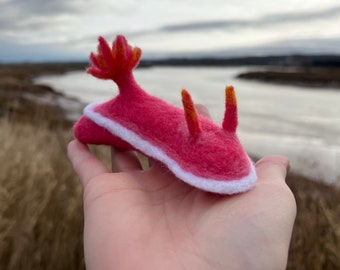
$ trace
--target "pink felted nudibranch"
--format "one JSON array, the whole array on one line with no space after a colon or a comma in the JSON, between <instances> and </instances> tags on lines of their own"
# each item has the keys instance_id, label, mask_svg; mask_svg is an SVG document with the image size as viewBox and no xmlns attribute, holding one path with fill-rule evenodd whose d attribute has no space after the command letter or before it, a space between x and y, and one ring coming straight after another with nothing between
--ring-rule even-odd
<instances>
[{"instance_id":1,"label":"pink felted nudibranch","mask_svg":"<svg viewBox=\"0 0 340 270\"><path fill-rule=\"evenodd\" d=\"M111 79L118 85L119 94L109 101L90 103L84 110L84 114L74 126L75 137L81 142L87 144L100 144L109 145L122 149L138 151L165 164L172 173L185 182L193 186L206 191L223 194L234 194L249 190L254 184L257 178L254 166L238 139L236 133L238 123L236 98L234 88L229 85L226 89L226 109L222 126L220 127L207 118L197 114L194 104L187 90L182 90L182 101L184 110L169 104L164 101L145 92L136 82L131 71L138 65L141 54L140 48L131 48L123 36L117 36L111 48L104 38L99 37L98 54L90 54L91 67L86 71L99 79Z\"/></svg>"}]
</instances>

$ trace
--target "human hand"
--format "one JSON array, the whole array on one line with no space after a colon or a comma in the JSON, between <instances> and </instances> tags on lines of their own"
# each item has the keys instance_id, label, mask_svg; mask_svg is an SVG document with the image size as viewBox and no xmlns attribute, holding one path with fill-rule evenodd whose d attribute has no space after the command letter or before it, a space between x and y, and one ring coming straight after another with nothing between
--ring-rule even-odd
<instances>
[{"instance_id":1,"label":"human hand","mask_svg":"<svg viewBox=\"0 0 340 270\"><path fill-rule=\"evenodd\" d=\"M154 161L149 170L142 170L139 162L134 153L116 151L112 156L113 173L89 151L86 146L77 141L72 141L68 148L68 154L84 188L84 241L85 257L87 269L242 269L285 269L289 245L296 212L295 200L284 180L290 163L284 156L266 156L256 163L258 180L253 189L247 192L231 196L224 196L205 192L188 185L178 179L159 163Z\"/></svg>"}]
</instances>

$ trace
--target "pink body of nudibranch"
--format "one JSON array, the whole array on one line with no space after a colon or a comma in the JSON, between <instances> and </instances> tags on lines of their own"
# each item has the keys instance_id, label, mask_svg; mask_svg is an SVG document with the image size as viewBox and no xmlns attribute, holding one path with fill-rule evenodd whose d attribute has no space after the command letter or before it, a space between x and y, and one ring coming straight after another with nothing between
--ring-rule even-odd
<instances>
[{"instance_id":1,"label":"pink body of nudibranch","mask_svg":"<svg viewBox=\"0 0 340 270\"><path fill-rule=\"evenodd\" d=\"M223 194L232 194L246 191L252 187L256 180L256 175L254 165L244 150L237 137L236 130L238 122L237 117L237 107L234 89L230 85L226 89L226 109L222 127L218 126L209 119L196 113L194 105L189 94L186 90L182 90L182 99L184 110L169 104L162 100L146 93L135 81L132 72L133 68L137 66L141 55L141 49L130 47L123 36L118 36L110 49L107 42L101 37L99 39L98 54L91 54L90 58L92 66L86 71L94 76L103 79L111 79L116 82L119 88L119 95L109 101L92 103L84 109L84 114L74 126L75 137L80 141L87 144L104 144L127 150L136 150L165 164L178 178L191 185L207 191Z\"/></svg>"}]
</instances>

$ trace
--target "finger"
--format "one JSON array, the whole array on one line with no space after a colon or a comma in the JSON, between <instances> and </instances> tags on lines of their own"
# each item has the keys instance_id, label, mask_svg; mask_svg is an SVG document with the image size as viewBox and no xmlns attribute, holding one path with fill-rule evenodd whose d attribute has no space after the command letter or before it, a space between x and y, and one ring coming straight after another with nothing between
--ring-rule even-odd
<instances>
[{"instance_id":1,"label":"finger","mask_svg":"<svg viewBox=\"0 0 340 270\"><path fill-rule=\"evenodd\" d=\"M152 166L152 162L151 158L149 158L146 156L142 154L137 152L136 155L138 159L143 170L148 170Z\"/></svg>"},{"instance_id":2,"label":"finger","mask_svg":"<svg viewBox=\"0 0 340 270\"><path fill-rule=\"evenodd\" d=\"M195 107L198 113L199 114L208 118L211 119L211 116L208 110L204 105L200 104L195 104Z\"/></svg>"},{"instance_id":3,"label":"finger","mask_svg":"<svg viewBox=\"0 0 340 270\"><path fill-rule=\"evenodd\" d=\"M84 188L90 180L99 175L105 173L109 172L106 166L93 155L89 150L87 146L83 144L76 140L72 140L68 145L68 157L72 164L75 171L79 177Z\"/></svg>"},{"instance_id":4,"label":"finger","mask_svg":"<svg viewBox=\"0 0 340 270\"><path fill-rule=\"evenodd\" d=\"M112 167L112 171L115 172L122 172L140 170L142 169L141 165L135 153L131 151L122 151L112 148L111 149Z\"/></svg>"},{"instance_id":5,"label":"finger","mask_svg":"<svg viewBox=\"0 0 340 270\"><path fill-rule=\"evenodd\" d=\"M151 163L150 169L156 173L158 173L163 174L168 172L169 170L166 166L166 165L159 161L154 159L153 160L152 158Z\"/></svg>"},{"instance_id":6,"label":"finger","mask_svg":"<svg viewBox=\"0 0 340 270\"><path fill-rule=\"evenodd\" d=\"M284 182L287 174L290 168L290 164L288 158L287 158L283 156L275 155L271 155L263 158L258 161L255 166L256 167L257 175L260 181L264 182L265 181L269 182L274 181L280 181Z\"/></svg>"}]
</instances>

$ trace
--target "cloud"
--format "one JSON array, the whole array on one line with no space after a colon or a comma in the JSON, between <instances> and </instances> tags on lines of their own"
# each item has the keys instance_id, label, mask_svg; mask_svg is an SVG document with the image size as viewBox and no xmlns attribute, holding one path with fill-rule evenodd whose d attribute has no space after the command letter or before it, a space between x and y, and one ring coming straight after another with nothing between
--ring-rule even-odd
<instances>
[{"instance_id":1,"label":"cloud","mask_svg":"<svg viewBox=\"0 0 340 270\"><path fill-rule=\"evenodd\" d=\"M272 15L268 15L263 17L262 20L267 22L271 23L292 22L299 22L312 20L319 19L328 19L340 15L340 6L334 6L329 8L307 12L301 12L287 13Z\"/></svg>"},{"instance_id":2,"label":"cloud","mask_svg":"<svg viewBox=\"0 0 340 270\"><path fill-rule=\"evenodd\" d=\"M13 0L11 1L5 1L0 2L0 9L2 12L0 19L0 27L3 31L3 29L19 30L23 27L31 27L30 21L34 21L34 18L44 18L44 22L48 24L60 15L71 15L79 11L79 7L77 4L78 1L73 1L61 0L55 1L33 0L28 1L22 0Z\"/></svg>"},{"instance_id":3,"label":"cloud","mask_svg":"<svg viewBox=\"0 0 340 270\"><path fill-rule=\"evenodd\" d=\"M186 31L199 31L219 29L235 29L243 27L248 27L253 28L271 26L274 24L299 23L305 22L318 19L329 19L333 17L340 16L340 6L327 9L309 12L280 13L273 15L268 15L258 18L246 20L219 20L200 22L194 22L168 25L160 28L159 31L173 32Z\"/></svg>"},{"instance_id":4,"label":"cloud","mask_svg":"<svg viewBox=\"0 0 340 270\"><path fill-rule=\"evenodd\" d=\"M170 51L174 52L196 50L212 50L242 46L254 46L268 42L274 42L281 39L308 38L324 28L323 37L340 32L332 27L328 26L338 25L340 14L340 5L327 8L317 0L311 0L305 5L299 7L304 0L279 0L275 1L265 0L254 1L250 0L215 0L200 4L193 0L166 0L162 1L150 0L143 0L142 4L134 0L92 0L0 0L0 47L4 49L4 44L13 44L6 47L8 51L17 51L16 57L21 54L28 58L30 52L34 56L46 53L60 55L78 55L85 54L94 49L98 35L102 35L111 40L117 34L125 34L132 44L137 44L144 48L145 52L159 51L164 52ZM1 50L0 59L7 57L6 50ZM297 12L306 9L310 12ZM286 12L278 13L281 9ZM315 25L315 21L322 22ZM336 4L336 0L331 0Z\"/></svg>"},{"instance_id":5,"label":"cloud","mask_svg":"<svg viewBox=\"0 0 340 270\"><path fill-rule=\"evenodd\" d=\"M64 0L53 1L33 0L28 1L22 0L11 0L13 1L0 2L0 9L2 12L0 18L0 42L10 41L16 44L26 44L34 42L39 43L41 39L55 41L55 38L60 38L60 36L69 33L65 26L73 23L76 16L75 12L80 10L76 7L76 2L71 4Z\"/></svg>"},{"instance_id":6,"label":"cloud","mask_svg":"<svg viewBox=\"0 0 340 270\"><path fill-rule=\"evenodd\" d=\"M41 14L48 15L54 15L62 13L72 13L81 11L82 4L81 6L82 1L76 0L71 1L67 0L50 1L40 0L11 0L11 6L14 7L22 14L41 15Z\"/></svg>"},{"instance_id":7,"label":"cloud","mask_svg":"<svg viewBox=\"0 0 340 270\"><path fill-rule=\"evenodd\" d=\"M226 28L226 27L230 28L241 27L247 25L251 25L251 21L241 20L223 20L219 21L197 22L196 22L172 25L165 26L159 29L161 31L171 32L186 31L198 31L216 29Z\"/></svg>"},{"instance_id":8,"label":"cloud","mask_svg":"<svg viewBox=\"0 0 340 270\"><path fill-rule=\"evenodd\" d=\"M133 1L131 0L120 1L100 0L93 1L75 0L53 0L49 1L43 0L2 0L0 3L1 16L0 17L0 39L10 39L15 42L30 43L39 42L40 38L53 42L64 39L65 41L86 33L92 26L101 23L105 26L104 18L108 13L112 17L123 14L129 11Z\"/></svg>"}]
</instances>

